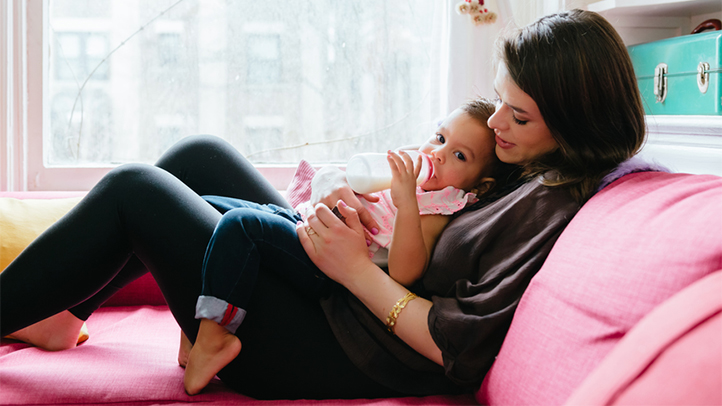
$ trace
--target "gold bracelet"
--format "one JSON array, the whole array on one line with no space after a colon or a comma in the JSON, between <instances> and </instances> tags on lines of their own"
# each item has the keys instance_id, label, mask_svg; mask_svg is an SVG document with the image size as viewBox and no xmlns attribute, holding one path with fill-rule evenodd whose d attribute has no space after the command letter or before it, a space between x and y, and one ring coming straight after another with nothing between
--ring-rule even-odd
<instances>
[{"instance_id":1,"label":"gold bracelet","mask_svg":"<svg viewBox=\"0 0 722 406\"><path fill-rule=\"evenodd\" d=\"M398 300L390 312L386 320L386 324L387 328L390 333L395 334L394 329L397 319L401 312L406 306L410 301L418 297L417 295L409 291L405 296Z\"/></svg>"}]
</instances>

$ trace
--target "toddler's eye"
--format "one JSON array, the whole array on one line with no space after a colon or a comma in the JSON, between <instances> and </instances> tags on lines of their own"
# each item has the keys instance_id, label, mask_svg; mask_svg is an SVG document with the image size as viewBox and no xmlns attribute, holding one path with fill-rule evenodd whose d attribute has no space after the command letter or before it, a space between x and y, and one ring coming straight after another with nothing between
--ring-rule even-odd
<instances>
[{"instance_id":1,"label":"toddler's eye","mask_svg":"<svg viewBox=\"0 0 722 406\"><path fill-rule=\"evenodd\" d=\"M465 155L461 152L456 152L455 154L458 159L462 161L466 161Z\"/></svg>"},{"instance_id":2,"label":"toddler's eye","mask_svg":"<svg viewBox=\"0 0 722 406\"><path fill-rule=\"evenodd\" d=\"M439 133L437 133L436 136L437 141L442 144L445 143L445 139L443 135Z\"/></svg>"}]
</instances>

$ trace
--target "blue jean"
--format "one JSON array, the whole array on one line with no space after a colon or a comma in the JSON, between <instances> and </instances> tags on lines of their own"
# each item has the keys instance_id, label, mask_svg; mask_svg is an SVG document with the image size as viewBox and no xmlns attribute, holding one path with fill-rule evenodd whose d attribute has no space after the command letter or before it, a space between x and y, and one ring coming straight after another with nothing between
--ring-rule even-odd
<instances>
[{"instance_id":1,"label":"blue jean","mask_svg":"<svg viewBox=\"0 0 722 406\"><path fill-rule=\"evenodd\" d=\"M294 210L271 204L264 205L235 198L204 195L204 199L224 214L215 229L207 248L203 264L203 275L202 295L197 304L196 317L214 320L234 333L245 316L247 305L255 288L260 266L275 273L291 284L300 292L315 298L328 294L335 284L322 273L308 257L297 236L296 223L303 220Z\"/></svg>"}]
</instances>

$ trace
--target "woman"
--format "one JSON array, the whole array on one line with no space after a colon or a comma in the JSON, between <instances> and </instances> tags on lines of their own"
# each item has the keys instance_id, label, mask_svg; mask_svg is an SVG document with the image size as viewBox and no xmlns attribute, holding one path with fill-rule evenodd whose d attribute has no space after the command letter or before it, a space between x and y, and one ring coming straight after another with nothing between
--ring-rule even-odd
<instances>
[{"instance_id":1,"label":"woman","mask_svg":"<svg viewBox=\"0 0 722 406\"><path fill-rule=\"evenodd\" d=\"M495 114L487 122L496 133L496 153L501 160L524 168L517 182L458 215L441 234L425 275L413 288L418 298L369 261L359 217L369 229L373 228L339 171L325 170L313 179L313 200L323 203L298 232L305 249L321 270L346 288L319 301L304 297L270 272L260 272L247 317L237 333L244 350L218 375L227 385L256 398L351 398L454 393L477 388L499 349L521 295L568 221L593 193L602 177L638 151L644 139L643 113L631 63L620 38L608 22L595 13L576 10L543 18L501 41L495 88L500 100ZM200 270L206 246L220 215L197 194L216 194L287 206L254 169L220 142L194 139L178 144L158 164L168 172L150 166L127 165L110 172L73 211L36 240L0 276L2 335L70 308L78 319L103 301L109 286L120 286L150 269L183 331L193 343L199 327L193 307L200 291ZM346 219L345 225L327 208L337 206Z\"/></svg>"}]
</instances>

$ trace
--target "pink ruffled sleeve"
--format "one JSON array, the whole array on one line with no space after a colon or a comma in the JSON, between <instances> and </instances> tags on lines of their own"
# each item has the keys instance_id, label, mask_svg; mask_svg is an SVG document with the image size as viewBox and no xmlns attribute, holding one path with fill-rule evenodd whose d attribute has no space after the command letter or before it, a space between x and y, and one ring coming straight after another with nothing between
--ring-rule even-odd
<instances>
[{"instance_id":1,"label":"pink ruffled sleeve","mask_svg":"<svg viewBox=\"0 0 722 406\"><path fill-rule=\"evenodd\" d=\"M445 215L450 215L462 209L468 204L474 203L478 200L474 193L468 193L451 185L441 190L417 193L417 199L419 206L420 215L438 214Z\"/></svg>"}]
</instances>

